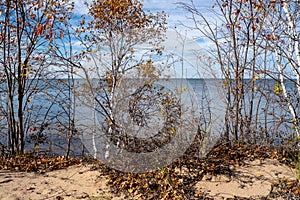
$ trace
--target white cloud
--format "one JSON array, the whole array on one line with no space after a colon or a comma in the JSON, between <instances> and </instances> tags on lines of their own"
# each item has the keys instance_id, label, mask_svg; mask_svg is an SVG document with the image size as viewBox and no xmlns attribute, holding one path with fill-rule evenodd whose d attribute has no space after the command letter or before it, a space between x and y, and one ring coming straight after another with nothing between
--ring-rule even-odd
<instances>
[{"instance_id":1,"label":"white cloud","mask_svg":"<svg viewBox=\"0 0 300 200\"><path fill-rule=\"evenodd\" d=\"M174 29L176 26L176 29L187 33L189 38L195 38L199 37L200 32L195 30L192 30L191 27L194 27L194 22L191 18L190 20L191 14L192 13L187 12L182 6L180 3L189 4L191 4L191 0L145 0L144 3L144 8L153 12L159 12L164 11L168 14L167 25L169 28ZM210 11L214 2L215 1L205 0L193 0L193 2L196 8L204 15L209 17L210 13Z\"/></svg>"},{"instance_id":2,"label":"white cloud","mask_svg":"<svg viewBox=\"0 0 300 200\"><path fill-rule=\"evenodd\" d=\"M88 13L88 8L85 4L85 2L91 2L91 0L86 0L88 1L82 0L73 0L75 4L74 10L74 14L77 15L83 15Z\"/></svg>"},{"instance_id":3,"label":"white cloud","mask_svg":"<svg viewBox=\"0 0 300 200\"><path fill-rule=\"evenodd\" d=\"M188 0L144 0L144 9L153 12L158 12L165 11L168 15L168 25L167 39L165 43L164 43L166 51L173 54L179 58L182 52L182 45L179 36L186 37L185 45L184 50L184 63L185 67L184 72L184 76L191 77L195 77L196 75L203 74L201 70L199 72L199 64L197 60L198 53L203 53L207 47L211 45L210 41L204 40L200 40L196 41L197 38L198 40L201 36L200 32L196 30L192 30L187 27L194 27L194 22L190 19L188 19L189 13L176 3L180 2L189 4L192 1ZM208 10L212 7L213 1L205 0L194 0L195 5L204 15L208 14ZM87 14L88 8L84 4L85 1L78 0L74 0L75 4L75 14L80 15ZM174 67L177 72L181 71L180 66L178 64ZM91 2L91 0L86 1Z\"/></svg>"},{"instance_id":4,"label":"white cloud","mask_svg":"<svg viewBox=\"0 0 300 200\"><path fill-rule=\"evenodd\" d=\"M182 76L187 77L195 78L212 77L210 73L209 69L204 69L199 61L199 56L204 55L206 50L211 44L211 42L205 39L197 42L187 34L182 31L177 31L170 29L167 32L167 38L164 43L165 49L165 54L172 54L175 60L177 60L173 67L176 72L177 76L176 77ZM183 63L184 69L181 68ZM182 58L182 63L181 61Z\"/></svg>"}]
</instances>

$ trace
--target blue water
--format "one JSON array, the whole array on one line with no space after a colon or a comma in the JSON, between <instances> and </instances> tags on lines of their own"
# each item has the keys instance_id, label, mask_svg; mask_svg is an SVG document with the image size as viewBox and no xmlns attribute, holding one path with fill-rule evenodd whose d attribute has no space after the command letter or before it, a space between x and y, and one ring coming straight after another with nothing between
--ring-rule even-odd
<instances>
[{"instance_id":1,"label":"blue water","mask_svg":"<svg viewBox=\"0 0 300 200\"><path fill-rule=\"evenodd\" d=\"M37 134L40 129L43 128L41 135L45 140L43 144L39 144L41 150L49 150L58 154L64 154L66 147L66 138L69 133L68 126L69 115L73 112L71 104L74 94L69 92L70 87L68 82L64 80L41 80L38 82L34 82L37 86L34 90L28 91L33 93L28 101L26 102L24 108L25 118L31 119L25 122L25 129L28 131L26 139L27 143L27 149L32 149L34 145L32 140L33 136ZM276 82L273 80L258 80L255 85L253 115L257 124L251 124L252 127L257 129L255 133L257 138L262 140L266 139L266 134L268 134L269 139L274 142L281 143L282 139L290 136L293 131L291 123L291 117L288 110L287 105L282 95L274 95L274 89ZM197 99L198 111L200 114L200 125L205 131L209 132L211 138L208 142L214 143L225 130L224 121L226 102L226 93L222 87L223 81L214 79L188 79L190 86L190 94L194 93ZM292 99L293 105L299 114L300 111L300 99L295 93L295 88L292 82L287 83L288 92ZM245 84L246 91L244 105L245 109L241 111L244 117L248 117L250 108L249 104L251 95L250 91L250 81L246 79ZM7 141L6 131L7 133L6 121L4 117L5 113L1 109L0 114L1 119L0 124L1 129L0 134L0 142L6 145ZM81 134L79 133L74 138L71 154L78 155L82 154L82 146L80 140ZM4 85L0 86L0 105L5 111L6 103ZM76 80L75 86L80 89L85 80ZM188 96L183 97L188 99Z\"/></svg>"}]
</instances>

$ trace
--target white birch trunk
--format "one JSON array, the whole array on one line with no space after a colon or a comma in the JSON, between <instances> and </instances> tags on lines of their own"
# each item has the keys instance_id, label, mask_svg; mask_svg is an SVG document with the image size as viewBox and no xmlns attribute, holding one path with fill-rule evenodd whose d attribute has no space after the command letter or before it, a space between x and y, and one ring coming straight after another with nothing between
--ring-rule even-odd
<instances>
[{"instance_id":1,"label":"white birch trunk","mask_svg":"<svg viewBox=\"0 0 300 200\"><path fill-rule=\"evenodd\" d=\"M95 138L96 130L96 111L95 104L96 102L94 98L94 103L93 107L94 105L93 114L93 121L92 136L92 144L94 153L93 158L96 159L97 157L97 150Z\"/></svg>"},{"instance_id":2,"label":"white birch trunk","mask_svg":"<svg viewBox=\"0 0 300 200\"><path fill-rule=\"evenodd\" d=\"M115 104L115 89L114 87L117 80L115 78L113 74L112 77L113 81L112 84L111 93L109 101L110 106L109 111L110 117L109 115L111 122L108 123L115 123L113 122L114 118L114 114L113 112ZM105 152L105 159L108 159L110 155L109 148L110 150L110 143L108 140L106 145ZM115 133L112 132L115 131L111 128L111 124L109 124L108 132L110 135Z\"/></svg>"},{"instance_id":3,"label":"white birch trunk","mask_svg":"<svg viewBox=\"0 0 300 200\"><path fill-rule=\"evenodd\" d=\"M285 1L283 1L283 7L288 23L290 36L289 34L289 52L292 63L292 69L294 74L296 78L297 84L298 94L300 97L300 56L299 41L297 35L295 24L293 22L291 14L289 8L290 8L288 3ZM296 55L297 62L292 59L293 57L293 50ZM293 44L294 41L294 45Z\"/></svg>"},{"instance_id":4,"label":"white birch trunk","mask_svg":"<svg viewBox=\"0 0 300 200\"><path fill-rule=\"evenodd\" d=\"M297 114L293 106L290 98L287 92L285 83L284 82L284 74L283 69L281 65L279 57L280 57L278 48L278 44L275 38L277 38L276 34L275 33L275 28L270 19L268 18L272 31L272 36L274 39L274 43L275 47L274 49L275 53L277 70L279 74L279 79L283 94L287 101L288 107L293 119L293 125L298 138L300 136L299 132L298 123L298 119ZM292 44L292 39L290 36L289 41L289 47L288 52L291 59L289 61L292 67L293 72L296 77L297 81L298 94L300 94L299 78L299 74L296 73L295 63L292 62L294 62L292 58L293 53ZM284 0L283 4L283 8L285 12L288 19L288 25L290 30L289 31L294 28L289 10L289 6ZM300 55L296 56L299 57L299 63L300 61ZM299 52L299 49L298 51L295 52Z\"/></svg>"},{"instance_id":5,"label":"white birch trunk","mask_svg":"<svg viewBox=\"0 0 300 200\"><path fill-rule=\"evenodd\" d=\"M300 76L299 72L300 62L300 56L299 41L297 35L296 28L291 15L290 10L290 6L286 1L282 1L283 9L285 13L288 24L289 44L289 48L288 50L289 56L291 60L290 61L293 73L296 78L298 95L300 96ZM297 115L295 112L294 107L292 112L295 128L296 134L297 132L297 137L299 137L299 126L298 128L299 123ZM294 55L295 53L296 55L296 61L293 59Z\"/></svg>"}]
</instances>

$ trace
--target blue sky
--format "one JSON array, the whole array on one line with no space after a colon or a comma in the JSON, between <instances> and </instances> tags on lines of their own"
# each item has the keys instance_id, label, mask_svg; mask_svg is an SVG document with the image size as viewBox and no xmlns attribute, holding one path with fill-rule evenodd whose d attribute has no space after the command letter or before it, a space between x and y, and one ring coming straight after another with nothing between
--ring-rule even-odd
<instances>
[{"instance_id":1,"label":"blue sky","mask_svg":"<svg viewBox=\"0 0 300 200\"><path fill-rule=\"evenodd\" d=\"M205 49L209 44L209 42L201 37L201 35L198 31L194 31L188 28L193 26L193 21L188 18L188 14L184 9L179 7L178 2L189 3L192 1L188 0L183 0L179 1L175 0L144 0L144 9L153 12L158 12L165 11L168 15L167 25L168 29L167 34L167 39L165 43L165 50L176 57L176 55L182 55L182 51L184 51L184 68L182 71L182 64L174 65L174 70L173 74L177 74L176 77L181 76L194 78L203 77L209 77L209 72L205 72L199 64L197 57L200 51L202 54L205 50ZM194 0L194 3L197 7L204 15L208 15L214 1L210 0ZM88 10L86 6L84 5L84 1L80 0L75 0L75 8L74 12L79 15L86 14ZM182 44L184 39L184 49ZM176 58L179 60L179 57ZM181 25L184 24L185 26Z\"/></svg>"},{"instance_id":2,"label":"blue sky","mask_svg":"<svg viewBox=\"0 0 300 200\"><path fill-rule=\"evenodd\" d=\"M179 28L184 28L179 26L182 23L186 25L192 25L191 21L187 19L188 14L184 9L180 7L177 3L181 2L185 3L189 3L192 1L188 0L159 0L145 0L144 3L144 8L148 10L148 9L155 12L163 11L167 12L169 16L168 21L169 27L175 26ZM212 0L194 0L194 3L196 7L204 13L208 13L208 9L211 8L214 1Z\"/></svg>"}]
</instances>

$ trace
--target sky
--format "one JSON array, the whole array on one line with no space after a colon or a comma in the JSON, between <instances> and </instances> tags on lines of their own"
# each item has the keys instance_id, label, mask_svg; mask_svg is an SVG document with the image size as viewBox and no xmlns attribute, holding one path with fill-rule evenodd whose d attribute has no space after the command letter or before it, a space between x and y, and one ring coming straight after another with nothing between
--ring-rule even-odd
<instances>
[{"instance_id":1,"label":"sky","mask_svg":"<svg viewBox=\"0 0 300 200\"><path fill-rule=\"evenodd\" d=\"M154 13L164 11L168 14L167 25L168 28L167 33L167 38L164 44L165 48L165 51L175 56L173 57L180 56L183 52L184 58L184 69L182 69L182 65L180 62L178 66L174 65L174 70L173 75L176 74L176 77L181 76L192 78L196 78L209 77L209 72L202 69L197 60L199 52L203 53L210 44L210 42L204 39L198 31L192 30L188 27L193 27L193 21L190 19L188 19L188 12L179 6L178 2L186 3L190 3L192 1L188 0L144 0L144 9ZM199 10L205 15L209 16L209 8L210 10L214 1L210 0L194 0L194 3ZM78 0L74 0L75 4L75 8L74 12L79 15L87 14L88 10L84 3L86 1ZM182 45L184 40L184 46Z\"/></svg>"},{"instance_id":2,"label":"sky","mask_svg":"<svg viewBox=\"0 0 300 200\"><path fill-rule=\"evenodd\" d=\"M168 24L167 39L165 45L165 49L175 54L181 55L182 51L184 52L184 70L181 66L175 67L177 72L181 74L182 76L190 78L206 78L211 77L211 71L202 68L199 63L197 58L199 54L203 54L209 45L212 43L206 39L204 39L200 32L189 28L194 26L194 22L189 18L190 14L177 3L185 3L190 4L192 0L144 0L144 8L151 11L155 12L159 12L164 11L168 14ZM209 16L214 0L193 0L194 4L201 13L205 16ZM181 44L184 39L184 46Z\"/></svg>"}]
</instances>

